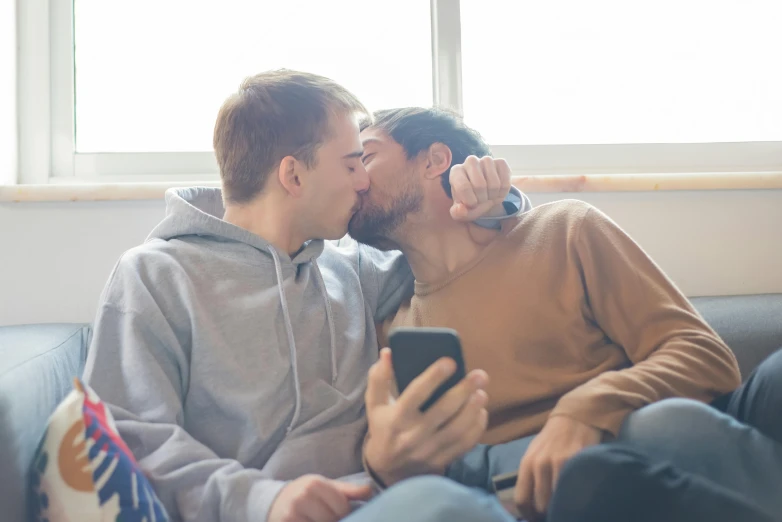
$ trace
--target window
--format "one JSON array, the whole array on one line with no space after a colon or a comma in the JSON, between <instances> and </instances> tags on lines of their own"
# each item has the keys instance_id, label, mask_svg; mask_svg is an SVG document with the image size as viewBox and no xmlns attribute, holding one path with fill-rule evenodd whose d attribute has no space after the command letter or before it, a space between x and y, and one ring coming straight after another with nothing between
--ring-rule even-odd
<instances>
[{"instance_id":1,"label":"window","mask_svg":"<svg viewBox=\"0 0 782 522\"><path fill-rule=\"evenodd\" d=\"M777 66L782 39L777 23L782 17L782 3L777 0L658 0L654 2L628 2L624 0L552 0L542 1L460 0L463 108L465 119L516 164L534 173L601 172L614 173L633 172L779 170L782 165L782 67Z\"/></svg>"},{"instance_id":2,"label":"window","mask_svg":"<svg viewBox=\"0 0 782 522\"><path fill-rule=\"evenodd\" d=\"M178 180L214 179L217 171L211 148L212 129L218 107L247 74L278 67L307 70L334 78L357 94L371 109L436 103L463 111L467 123L480 130L497 154L508 158L515 171L526 174L720 172L782 172L782 68L776 66L782 38L774 23L782 17L782 4L777 0L664 0L642 3L617 0L517 0L399 0L392 2L297 0L276 1L226 0L221 2L85 0L28 0L18 3L20 55L20 159L23 182Z\"/></svg>"},{"instance_id":3,"label":"window","mask_svg":"<svg viewBox=\"0 0 782 522\"><path fill-rule=\"evenodd\" d=\"M135 152L210 151L215 116L224 99L237 88L243 78L255 72L282 67L323 74L347 86L369 106L377 108L406 105L428 105L432 103L430 6L420 0L395 0L393 10L388 3L347 0L328 2L317 0L192 2L188 0L137 0L133 2L110 0L74 0L76 152Z\"/></svg>"},{"instance_id":4,"label":"window","mask_svg":"<svg viewBox=\"0 0 782 522\"><path fill-rule=\"evenodd\" d=\"M503 0L461 0L464 112L469 123L482 131L488 140L497 145L568 144L675 143L782 141L782 68L779 64L782 36L778 26L782 15L782 2L775 0L658 0L654 2L629 2L625 0L559 0L507 2Z\"/></svg>"},{"instance_id":5,"label":"window","mask_svg":"<svg viewBox=\"0 0 782 522\"><path fill-rule=\"evenodd\" d=\"M50 25L51 117L51 175L54 182L78 179L93 181L214 179L218 170L211 149L214 122L219 106L244 78L256 72L281 67L305 70L329 76L355 92L369 108L433 104L431 5L420 0L397 0L393 4L352 0L325 2L318 0L190 2L186 0L151 1L87 0L58 1L30 0L25 9Z\"/></svg>"}]
</instances>

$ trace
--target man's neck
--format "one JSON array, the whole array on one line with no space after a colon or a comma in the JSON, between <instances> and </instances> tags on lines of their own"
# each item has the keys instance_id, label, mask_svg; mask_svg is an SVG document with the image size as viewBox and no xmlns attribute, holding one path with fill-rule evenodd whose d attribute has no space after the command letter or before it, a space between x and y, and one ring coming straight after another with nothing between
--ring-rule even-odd
<instances>
[{"instance_id":1,"label":"man's neck","mask_svg":"<svg viewBox=\"0 0 782 522\"><path fill-rule=\"evenodd\" d=\"M236 226L243 228L267 241L277 249L293 257L307 239L295 222L296 213L272 194L260 196L247 205L227 205L223 220Z\"/></svg>"},{"instance_id":2,"label":"man's neck","mask_svg":"<svg viewBox=\"0 0 782 522\"><path fill-rule=\"evenodd\" d=\"M423 283L437 283L460 271L475 260L491 240L497 236L498 232L493 230L481 229L475 225L447 220L438 223L430 221L415 223L411 222L398 231L394 240L407 258L416 280Z\"/></svg>"}]
</instances>

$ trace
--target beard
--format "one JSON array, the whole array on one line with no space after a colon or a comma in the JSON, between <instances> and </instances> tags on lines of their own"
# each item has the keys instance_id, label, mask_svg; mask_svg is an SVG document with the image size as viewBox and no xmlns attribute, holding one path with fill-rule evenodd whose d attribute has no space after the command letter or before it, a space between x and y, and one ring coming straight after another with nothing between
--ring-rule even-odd
<instances>
[{"instance_id":1,"label":"beard","mask_svg":"<svg viewBox=\"0 0 782 522\"><path fill-rule=\"evenodd\" d=\"M393 198L387 208L380 205L365 202L357 213L353 215L348 226L349 235L358 242L372 246L381 250L392 250L400 248L391 237L405 221L407 216L412 213L417 212L421 209L423 200L423 192L419 186L408 186L402 193Z\"/></svg>"}]
</instances>

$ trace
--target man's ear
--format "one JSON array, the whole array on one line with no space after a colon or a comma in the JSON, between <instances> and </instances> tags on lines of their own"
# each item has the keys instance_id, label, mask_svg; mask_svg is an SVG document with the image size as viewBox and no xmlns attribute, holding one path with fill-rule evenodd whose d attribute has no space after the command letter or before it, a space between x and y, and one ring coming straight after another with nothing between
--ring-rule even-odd
<instances>
[{"instance_id":1,"label":"man's ear","mask_svg":"<svg viewBox=\"0 0 782 522\"><path fill-rule=\"evenodd\" d=\"M284 190L294 197L300 197L302 190L302 185L300 177L301 171L301 164L297 159L292 156L286 156L281 161L278 170L278 179Z\"/></svg>"},{"instance_id":2,"label":"man's ear","mask_svg":"<svg viewBox=\"0 0 782 522\"><path fill-rule=\"evenodd\" d=\"M443 175L448 170L451 165L452 159L452 153L450 149L447 145L438 142L431 145L428 150L426 159L427 165L425 176L426 179L435 179Z\"/></svg>"}]
</instances>

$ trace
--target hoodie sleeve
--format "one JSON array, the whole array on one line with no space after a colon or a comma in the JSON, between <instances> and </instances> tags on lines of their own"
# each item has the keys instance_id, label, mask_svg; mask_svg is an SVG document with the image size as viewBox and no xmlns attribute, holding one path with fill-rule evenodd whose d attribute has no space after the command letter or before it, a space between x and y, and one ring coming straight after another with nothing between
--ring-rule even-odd
<instances>
[{"instance_id":1,"label":"hoodie sleeve","mask_svg":"<svg viewBox=\"0 0 782 522\"><path fill-rule=\"evenodd\" d=\"M182 340L186 336L185 329L171 325L135 267L127 266L120 260L104 292L95 323L93 337L83 378L109 406L120 435L130 448L172 519L193 522L221 521L260 522L266 520L269 509L285 482L267 479L258 469L245 469L237 461L219 458L215 453L189 435L184 428L183 404L188 387L189 349Z\"/></svg>"},{"instance_id":2,"label":"hoodie sleeve","mask_svg":"<svg viewBox=\"0 0 782 522\"><path fill-rule=\"evenodd\" d=\"M478 218L474 222L476 225L491 229L499 229L502 221L514 218L532 209L532 205L527 195L521 192L518 188L511 186L508 194L503 202L503 206L507 215L502 216Z\"/></svg>"}]
</instances>

